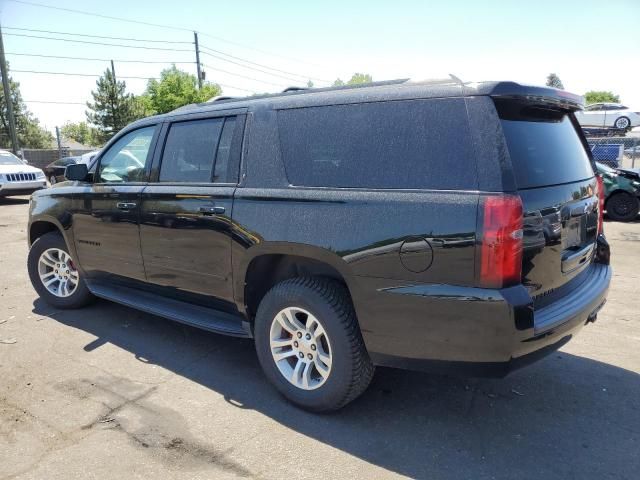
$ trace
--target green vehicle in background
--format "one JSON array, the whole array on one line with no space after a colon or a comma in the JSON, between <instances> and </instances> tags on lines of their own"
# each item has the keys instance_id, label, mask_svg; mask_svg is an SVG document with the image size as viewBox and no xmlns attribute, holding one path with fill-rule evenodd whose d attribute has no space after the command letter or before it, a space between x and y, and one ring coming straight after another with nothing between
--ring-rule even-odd
<instances>
[{"instance_id":1,"label":"green vehicle in background","mask_svg":"<svg viewBox=\"0 0 640 480\"><path fill-rule=\"evenodd\" d=\"M621 221L631 221L636 219L640 210L640 170L636 169L615 169L599 162L595 162L598 173L602 176L605 189L605 209L608 215L612 220Z\"/></svg>"}]
</instances>

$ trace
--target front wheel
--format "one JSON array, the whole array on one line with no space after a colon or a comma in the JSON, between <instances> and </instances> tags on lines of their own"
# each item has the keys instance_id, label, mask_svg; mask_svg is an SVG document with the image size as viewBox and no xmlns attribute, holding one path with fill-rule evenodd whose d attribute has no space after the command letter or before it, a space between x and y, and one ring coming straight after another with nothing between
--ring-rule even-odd
<instances>
[{"instance_id":1,"label":"front wheel","mask_svg":"<svg viewBox=\"0 0 640 480\"><path fill-rule=\"evenodd\" d=\"M28 257L28 273L33 286L41 298L54 307L67 309L74 308L79 308L89 303L93 298L85 283L72 258L61 234L57 232L50 232L37 239L31 247Z\"/></svg>"},{"instance_id":2,"label":"front wheel","mask_svg":"<svg viewBox=\"0 0 640 480\"><path fill-rule=\"evenodd\" d=\"M640 210L640 202L637 197L627 192L619 192L611 196L607 201L605 206L609 217L613 220L626 222L631 221L636 219Z\"/></svg>"},{"instance_id":3,"label":"front wheel","mask_svg":"<svg viewBox=\"0 0 640 480\"><path fill-rule=\"evenodd\" d=\"M631 122L630 122L629 118L625 117L621 117L617 119L616 120L614 124L617 129L626 130L630 127Z\"/></svg>"},{"instance_id":4,"label":"front wheel","mask_svg":"<svg viewBox=\"0 0 640 480\"><path fill-rule=\"evenodd\" d=\"M312 411L325 411L339 409L363 393L372 379L374 368L366 350L347 289L339 283L328 279L316 277L300 277L281 282L266 294L259 306L255 321L255 339L258 358L267 377L284 396L295 404Z\"/></svg>"}]
</instances>

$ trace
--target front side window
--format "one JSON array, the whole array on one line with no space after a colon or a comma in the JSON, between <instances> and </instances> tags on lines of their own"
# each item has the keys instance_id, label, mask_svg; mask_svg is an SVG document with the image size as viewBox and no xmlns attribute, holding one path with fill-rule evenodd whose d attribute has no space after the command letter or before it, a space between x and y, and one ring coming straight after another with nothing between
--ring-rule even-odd
<instances>
[{"instance_id":1,"label":"front side window","mask_svg":"<svg viewBox=\"0 0 640 480\"><path fill-rule=\"evenodd\" d=\"M145 181L146 177L145 167L156 128L156 126L152 126L139 129L131 132L123 136L113 145L109 149L100 159L98 179L99 183L113 183L136 182Z\"/></svg>"}]
</instances>

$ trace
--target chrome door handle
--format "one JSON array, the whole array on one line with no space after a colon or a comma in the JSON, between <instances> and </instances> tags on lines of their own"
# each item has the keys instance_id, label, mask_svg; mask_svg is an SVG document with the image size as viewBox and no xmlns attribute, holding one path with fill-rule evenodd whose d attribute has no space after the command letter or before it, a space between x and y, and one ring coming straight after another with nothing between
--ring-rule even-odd
<instances>
[{"instance_id":1,"label":"chrome door handle","mask_svg":"<svg viewBox=\"0 0 640 480\"><path fill-rule=\"evenodd\" d=\"M117 208L121 210L129 210L134 209L137 205L136 203L130 202L120 202L118 203L117 204Z\"/></svg>"},{"instance_id":2,"label":"chrome door handle","mask_svg":"<svg viewBox=\"0 0 640 480\"><path fill-rule=\"evenodd\" d=\"M201 206L199 209L200 213L204 214L205 215L220 215L225 213L225 207L221 206Z\"/></svg>"}]
</instances>

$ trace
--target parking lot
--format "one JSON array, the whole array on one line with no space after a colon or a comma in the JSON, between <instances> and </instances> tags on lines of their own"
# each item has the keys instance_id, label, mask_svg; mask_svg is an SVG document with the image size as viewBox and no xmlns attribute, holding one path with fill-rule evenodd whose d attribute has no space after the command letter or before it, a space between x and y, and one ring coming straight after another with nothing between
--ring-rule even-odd
<instances>
[{"instance_id":1,"label":"parking lot","mask_svg":"<svg viewBox=\"0 0 640 480\"><path fill-rule=\"evenodd\" d=\"M604 224L611 245L614 276L608 302L597 321L561 350L538 363L501 380L451 378L379 368L370 388L362 397L334 415L312 415L287 404L264 380L251 341L214 335L104 301L79 311L57 311L38 300L26 273L28 199L0 199L0 478L40 479L101 478L303 478L326 479L356 478L503 479L637 479L640 463L640 222Z\"/></svg>"}]
</instances>

